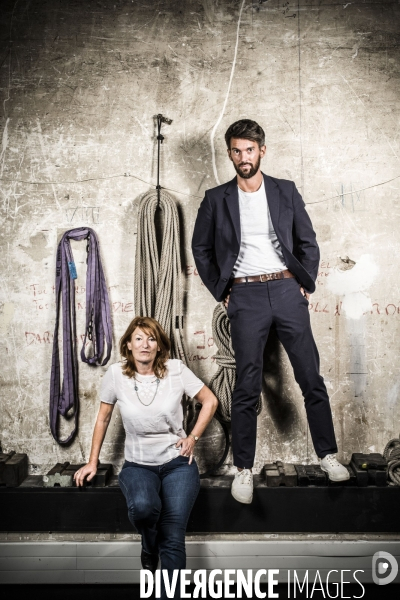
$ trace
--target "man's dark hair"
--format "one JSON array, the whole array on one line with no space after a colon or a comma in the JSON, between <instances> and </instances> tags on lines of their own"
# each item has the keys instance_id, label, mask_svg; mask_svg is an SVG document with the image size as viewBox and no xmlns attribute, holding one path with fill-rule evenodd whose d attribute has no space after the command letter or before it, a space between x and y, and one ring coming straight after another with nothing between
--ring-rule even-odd
<instances>
[{"instance_id":1,"label":"man's dark hair","mask_svg":"<svg viewBox=\"0 0 400 600\"><path fill-rule=\"evenodd\" d=\"M247 119L242 119L230 125L225 134L225 139L228 149L230 149L230 144L231 138L248 139L257 142L260 148L265 144L265 135L264 131L260 125L254 121Z\"/></svg>"}]
</instances>

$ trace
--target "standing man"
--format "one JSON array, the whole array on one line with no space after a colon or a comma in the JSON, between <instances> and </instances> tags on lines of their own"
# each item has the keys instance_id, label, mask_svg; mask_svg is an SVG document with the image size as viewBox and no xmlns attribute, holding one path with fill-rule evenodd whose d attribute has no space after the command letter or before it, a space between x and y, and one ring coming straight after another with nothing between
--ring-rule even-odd
<instances>
[{"instance_id":1,"label":"standing man","mask_svg":"<svg viewBox=\"0 0 400 600\"><path fill-rule=\"evenodd\" d=\"M348 470L335 459L337 449L329 400L323 379L319 373L319 354L311 331L308 303L309 294L314 293L319 261L319 251L314 230L302 199L293 182L268 176L261 172L260 163L266 152L264 131L255 121L244 119L231 124L225 135L228 154L237 174L233 180L207 191L200 206L194 230L192 247L197 269L203 282L217 301L223 301L230 319L232 340L236 361L237 381L232 400L232 443L234 463L238 470L232 484L232 495L238 502L251 503L253 495L252 468L255 454L257 421L256 406L262 387L263 352L271 325L275 325L277 334L288 355L294 371L294 375L303 393L308 421L314 447L322 468L333 482L349 479Z\"/></svg>"}]
</instances>

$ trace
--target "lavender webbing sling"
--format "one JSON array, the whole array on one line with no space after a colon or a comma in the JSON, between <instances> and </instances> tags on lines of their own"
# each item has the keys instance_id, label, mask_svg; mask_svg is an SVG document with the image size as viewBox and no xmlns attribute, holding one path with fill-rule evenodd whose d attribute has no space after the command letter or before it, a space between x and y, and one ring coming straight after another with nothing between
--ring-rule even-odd
<instances>
[{"instance_id":1,"label":"lavender webbing sling","mask_svg":"<svg viewBox=\"0 0 400 600\"><path fill-rule=\"evenodd\" d=\"M96 234L91 228L82 227L67 231L63 236L57 249L56 268L56 320L54 333L50 389L50 426L53 437L60 445L67 445L72 441L77 431L79 407L78 368L77 349L75 295L75 287L76 271L70 243L70 239L79 241L87 238L86 314L86 327L81 354L81 360L93 366L106 364L110 358L112 346L112 327L108 294L100 256L98 240ZM74 416L74 429L64 441L58 437L58 420L59 414L65 417L72 408L72 412L69 416ZM60 303L62 307L63 367L63 382L61 387L59 346L58 338L60 315ZM90 358L86 354L86 341L91 340L92 352ZM107 344L107 353L102 363L101 360L104 349L104 339Z\"/></svg>"}]
</instances>

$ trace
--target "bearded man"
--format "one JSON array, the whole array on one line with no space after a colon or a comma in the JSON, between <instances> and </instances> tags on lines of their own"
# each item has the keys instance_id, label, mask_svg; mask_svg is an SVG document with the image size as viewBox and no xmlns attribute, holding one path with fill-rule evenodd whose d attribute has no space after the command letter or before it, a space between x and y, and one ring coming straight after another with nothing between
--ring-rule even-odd
<instances>
[{"instance_id":1,"label":"bearded man","mask_svg":"<svg viewBox=\"0 0 400 600\"><path fill-rule=\"evenodd\" d=\"M256 406L262 387L263 350L272 324L288 355L297 381L303 394L308 422L314 447L322 468L332 481L343 481L349 478L348 470L335 458L337 450L329 399L323 379L319 372L319 354L312 334L308 305L309 295L314 292L320 256L315 233L301 197L293 181L271 177L261 172L260 163L266 152L264 131L255 121L244 119L231 124L225 135L228 155L236 171L235 179L207 191L200 206L194 229L192 248L196 266L202 281L217 301L224 302L231 325L232 342L235 353L237 381L233 395L231 412L233 459L237 470L232 485L232 495L238 502L251 503L253 495L253 481L252 470L255 454L257 422Z\"/></svg>"}]
</instances>

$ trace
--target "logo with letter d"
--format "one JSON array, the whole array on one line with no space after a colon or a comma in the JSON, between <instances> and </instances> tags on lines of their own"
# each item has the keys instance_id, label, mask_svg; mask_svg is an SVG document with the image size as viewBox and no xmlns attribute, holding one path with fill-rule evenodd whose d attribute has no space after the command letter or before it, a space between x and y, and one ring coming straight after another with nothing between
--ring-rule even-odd
<instances>
[{"instance_id":1,"label":"logo with letter d","mask_svg":"<svg viewBox=\"0 0 400 600\"><path fill-rule=\"evenodd\" d=\"M398 571L398 564L396 560L390 553L382 551L378 551L373 555L372 562L372 577L375 584L380 585L385 585L389 584L394 581L397 575Z\"/></svg>"}]
</instances>

